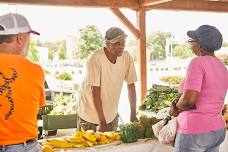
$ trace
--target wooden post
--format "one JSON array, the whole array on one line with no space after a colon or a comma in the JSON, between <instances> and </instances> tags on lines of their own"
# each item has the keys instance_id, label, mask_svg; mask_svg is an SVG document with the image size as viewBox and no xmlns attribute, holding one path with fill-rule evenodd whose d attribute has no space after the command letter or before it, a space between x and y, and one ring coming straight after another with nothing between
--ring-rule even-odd
<instances>
[{"instance_id":1,"label":"wooden post","mask_svg":"<svg viewBox=\"0 0 228 152\"><path fill-rule=\"evenodd\" d=\"M140 97L142 104L143 102L143 100L146 94L147 86L147 79L146 62L147 62L146 57L146 34L145 17L145 11L144 9L140 9L138 10L137 11L137 23L140 35L139 36L138 42L139 60L139 77L140 93Z\"/></svg>"}]
</instances>

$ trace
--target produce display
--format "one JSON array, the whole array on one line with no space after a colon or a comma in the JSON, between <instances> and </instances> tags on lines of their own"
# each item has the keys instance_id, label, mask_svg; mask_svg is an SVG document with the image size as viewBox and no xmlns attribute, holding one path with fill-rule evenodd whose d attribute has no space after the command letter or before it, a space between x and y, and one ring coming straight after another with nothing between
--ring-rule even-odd
<instances>
[{"instance_id":1,"label":"produce display","mask_svg":"<svg viewBox=\"0 0 228 152\"><path fill-rule=\"evenodd\" d=\"M50 115L62 115L73 114L77 113L78 102L77 102L76 98L75 98L72 96L66 96L60 95L58 96L57 96L53 102L53 109L50 113Z\"/></svg>"},{"instance_id":2,"label":"produce display","mask_svg":"<svg viewBox=\"0 0 228 152\"><path fill-rule=\"evenodd\" d=\"M180 76L164 76L160 78L160 80L170 85L178 85L182 82L180 81L183 81L184 77Z\"/></svg>"},{"instance_id":3,"label":"produce display","mask_svg":"<svg viewBox=\"0 0 228 152\"><path fill-rule=\"evenodd\" d=\"M148 93L145 98L143 103L139 108L139 110L148 111L152 111L157 113L160 110L165 108L170 107L172 99L173 99L179 95L177 87L171 86L165 86L157 85L153 85L151 89L147 91L149 92Z\"/></svg>"},{"instance_id":4,"label":"produce display","mask_svg":"<svg viewBox=\"0 0 228 152\"><path fill-rule=\"evenodd\" d=\"M42 152L53 152L58 148L84 148L98 145L102 145L111 143L115 141L120 141L121 139L123 143L127 143L136 142L138 139L151 138L153 137L152 125L156 123L161 120L153 117L150 118L146 116L142 116L136 121L129 124L121 125L120 126L120 132L113 132L115 131L107 132L94 132L93 130L83 131L85 130L79 131L75 131L72 136L59 138L53 138L42 140L39 141L42 147Z\"/></svg>"},{"instance_id":5,"label":"produce display","mask_svg":"<svg viewBox=\"0 0 228 152\"><path fill-rule=\"evenodd\" d=\"M136 139L152 138L153 136L153 134L152 125L161 120L154 117L149 118L146 116L141 116L139 120L131 123L130 124L120 125L120 133L122 141L122 142L127 143L135 142L138 140Z\"/></svg>"},{"instance_id":6,"label":"produce display","mask_svg":"<svg viewBox=\"0 0 228 152\"><path fill-rule=\"evenodd\" d=\"M42 152L53 152L55 148L81 148L90 147L96 145L101 145L110 143L115 141L119 141L120 139L120 134L116 132L95 132L91 130L87 130L89 131L76 131L71 137L57 138L53 138L41 141L40 143L42 146Z\"/></svg>"},{"instance_id":7,"label":"produce display","mask_svg":"<svg viewBox=\"0 0 228 152\"><path fill-rule=\"evenodd\" d=\"M44 140L41 140L40 144L42 145L42 152L52 152L58 148L82 148L94 146L107 144L112 142L122 140L123 143L130 143L135 142L139 139L149 138L153 138L154 136L152 128L152 125L156 123L161 120L154 117L150 117L143 115L136 121L129 124L119 125L120 131L118 132L95 132L90 130L86 131L82 130L83 131L76 131L72 136L68 137L56 138L52 138ZM178 90L176 87L153 85L151 89L149 90L147 95L144 100L144 105L140 106L140 110L147 111L152 111L158 114L159 110L170 107L172 99L178 96ZM50 113L50 115L63 115L76 114L77 112L78 103L74 97L70 96L66 96L60 95L54 100L53 105L53 109Z\"/></svg>"}]
</instances>

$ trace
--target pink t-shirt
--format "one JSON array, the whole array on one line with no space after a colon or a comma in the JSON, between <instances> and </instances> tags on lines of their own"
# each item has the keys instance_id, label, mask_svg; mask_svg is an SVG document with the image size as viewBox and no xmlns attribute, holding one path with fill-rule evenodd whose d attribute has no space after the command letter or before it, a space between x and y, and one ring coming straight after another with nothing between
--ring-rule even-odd
<instances>
[{"instance_id":1,"label":"pink t-shirt","mask_svg":"<svg viewBox=\"0 0 228 152\"><path fill-rule=\"evenodd\" d=\"M226 95L228 87L228 73L227 69L224 65L218 58L211 56L201 56L193 59L190 63L187 70L186 77L184 81L180 86L180 93L187 89L194 90L199 92L199 96L196 102L197 110L192 110L181 112L178 117L178 132L186 134L196 134L205 133L210 131L214 131L220 129L225 128L225 122L221 114L222 108L224 103L224 99Z\"/></svg>"}]
</instances>

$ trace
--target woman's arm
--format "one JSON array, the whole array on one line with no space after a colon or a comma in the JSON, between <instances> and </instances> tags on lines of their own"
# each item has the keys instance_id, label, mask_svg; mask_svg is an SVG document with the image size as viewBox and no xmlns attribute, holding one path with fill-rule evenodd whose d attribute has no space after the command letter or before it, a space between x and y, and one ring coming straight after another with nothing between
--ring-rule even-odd
<instances>
[{"instance_id":1,"label":"woman's arm","mask_svg":"<svg viewBox=\"0 0 228 152\"><path fill-rule=\"evenodd\" d=\"M183 111L191 109L196 109L196 105L195 104L197 99L199 95L199 92L194 90L185 90L179 100L176 104L176 106L179 110Z\"/></svg>"}]
</instances>

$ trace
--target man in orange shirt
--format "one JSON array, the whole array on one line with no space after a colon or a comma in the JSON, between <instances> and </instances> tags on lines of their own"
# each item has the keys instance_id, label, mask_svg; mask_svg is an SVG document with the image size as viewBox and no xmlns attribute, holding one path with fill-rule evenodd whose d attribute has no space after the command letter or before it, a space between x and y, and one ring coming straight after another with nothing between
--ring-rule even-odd
<instances>
[{"instance_id":1,"label":"man in orange shirt","mask_svg":"<svg viewBox=\"0 0 228 152\"><path fill-rule=\"evenodd\" d=\"M37 127L37 118L38 108L44 105L44 73L42 69L39 65L34 64L26 59L28 46L31 32L33 34L39 35L39 33L31 30L30 26L26 18L19 14L15 14L11 13L0 16L0 152L8 151L15 152L40 152L40 147L37 141L37 136L38 132Z\"/></svg>"}]
</instances>

